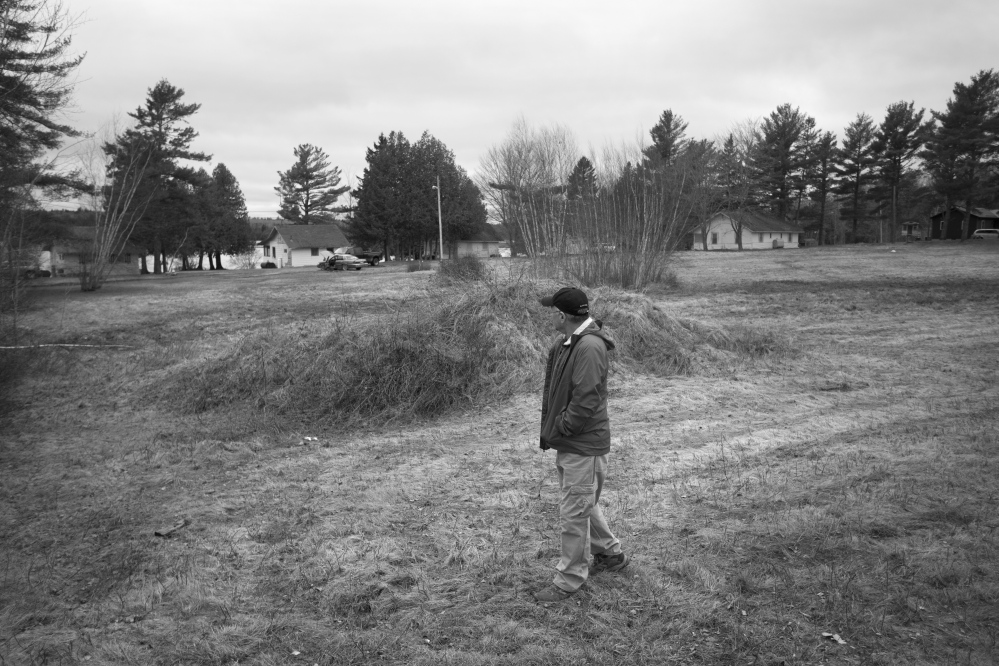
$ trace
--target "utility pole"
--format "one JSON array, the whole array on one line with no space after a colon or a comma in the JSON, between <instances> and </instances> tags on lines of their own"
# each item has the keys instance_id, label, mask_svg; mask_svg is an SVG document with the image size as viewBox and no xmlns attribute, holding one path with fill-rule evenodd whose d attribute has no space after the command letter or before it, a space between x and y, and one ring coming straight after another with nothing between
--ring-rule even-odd
<instances>
[{"instance_id":1,"label":"utility pole","mask_svg":"<svg viewBox=\"0 0 999 666\"><path fill-rule=\"evenodd\" d=\"M437 191L438 214L439 224L439 258L442 264L443 260L443 233L441 209L441 196L439 180L439 174L437 177L437 185L432 187Z\"/></svg>"}]
</instances>

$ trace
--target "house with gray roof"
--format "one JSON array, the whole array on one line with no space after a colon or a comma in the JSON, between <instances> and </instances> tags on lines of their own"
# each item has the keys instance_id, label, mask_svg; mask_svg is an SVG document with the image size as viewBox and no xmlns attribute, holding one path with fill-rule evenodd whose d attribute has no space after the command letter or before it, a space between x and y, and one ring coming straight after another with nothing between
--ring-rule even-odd
<instances>
[{"instance_id":1,"label":"house with gray roof","mask_svg":"<svg viewBox=\"0 0 999 666\"><path fill-rule=\"evenodd\" d=\"M930 236L934 239L961 239L967 209L963 202L952 204L949 213L946 217L942 206L931 214L931 229ZM967 231L968 237L973 232L979 229L990 229L999 228L999 209L973 207L968 217L970 225Z\"/></svg>"},{"instance_id":2,"label":"house with gray roof","mask_svg":"<svg viewBox=\"0 0 999 666\"><path fill-rule=\"evenodd\" d=\"M350 245L338 223L310 225L298 224L275 225L262 244L263 254L263 261L271 261L279 267L315 267L320 262L333 255L335 248Z\"/></svg>"},{"instance_id":3,"label":"house with gray roof","mask_svg":"<svg viewBox=\"0 0 999 666\"><path fill-rule=\"evenodd\" d=\"M456 257L471 256L482 258L496 257L500 256L500 236L495 226L483 221L470 233L468 238L458 241L454 247ZM450 248L446 248L446 256L450 257Z\"/></svg>"},{"instance_id":4,"label":"house with gray roof","mask_svg":"<svg viewBox=\"0 0 999 666\"><path fill-rule=\"evenodd\" d=\"M804 229L796 224L784 221L759 212L743 211L725 211L717 213L708 220L702 229L694 230L693 250L729 250L738 249L736 230L741 231L742 248L746 250L785 248L799 248L803 240Z\"/></svg>"}]
</instances>

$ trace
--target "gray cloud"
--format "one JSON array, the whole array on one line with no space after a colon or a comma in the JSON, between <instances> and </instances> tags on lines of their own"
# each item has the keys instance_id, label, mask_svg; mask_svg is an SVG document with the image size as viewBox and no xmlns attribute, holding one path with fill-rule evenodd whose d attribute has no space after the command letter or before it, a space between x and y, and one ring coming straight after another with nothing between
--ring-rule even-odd
<instances>
[{"instance_id":1,"label":"gray cloud","mask_svg":"<svg viewBox=\"0 0 999 666\"><path fill-rule=\"evenodd\" d=\"M276 211L276 172L291 165L293 146L306 141L322 146L346 175L359 176L364 168L364 152L383 133L398 129L414 140L427 129L453 149L460 164L473 173L488 148L503 140L517 116L537 124L561 123L574 131L583 149L633 141L669 107L690 121L689 134L710 139L742 119L763 116L786 101L815 116L820 127L839 133L861 110L879 120L887 104L904 99L928 108L942 109L955 83L994 65L994 26L999 25L997 3L983 0L949 2L736 0L697 2L555 2L497 1L355 2L180 0L168 3L133 0L89 0L74 45L87 53L77 89L77 125L88 130L143 103L146 90L163 77L186 91L186 100L203 104L192 123L200 133L196 146L227 165L240 181L254 216Z\"/></svg>"}]
</instances>

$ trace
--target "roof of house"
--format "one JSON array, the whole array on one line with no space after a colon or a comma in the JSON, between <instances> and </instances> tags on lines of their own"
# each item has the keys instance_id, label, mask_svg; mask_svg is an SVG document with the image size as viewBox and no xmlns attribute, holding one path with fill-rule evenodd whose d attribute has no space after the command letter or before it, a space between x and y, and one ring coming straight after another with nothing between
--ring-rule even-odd
<instances>
[{"instance_id":1,"label":"roof of house","mask_svg":"<svg viewBox=\"0 0 999 666\"><path fill-rule=\"evenodd\" d=\"M972 216L982 219L999 219L999 209L990 209L978 207L973 207L971 212ZM954 204L951 206L951 210L955 210L963 214L966 210L966 207L962 204ZM934 210L930 217L937 217L943 215L942 207Z\"/></svg>"},{"instance_id":2,"label":"roof of house","mask_svg":"<svg viewBox=\"0 0 999 666\"><path fill-rule=\"evenodd\" d=\"M470 242L499 242L501 239L494 225L484 222L478 225L468 237L460 239L463 241Z\"/></svg>"},{"instance_id":3,"label":"roof of house","mask_svg":"<svg viewBox=\"0 0 999 666\"><path fill-rule=\"evenodd\" d=\"M333 248L346 246L350 244L338 224L318 224L314 225L296 224L276 225L267 238L268 243L279 234L282 240L290 249L303 248Z\"/></svg>"},{"instance_id":4,"label":"roof of house","mask_svg":"<svg viewBox=\"0 0 999 666\"><path fill-rule=\"evenodd\" d=\"M804 229L800 226L791 222L783 221L773 217L759 213L747 211L724 211L716 214L711 221L719 217L729 217L741 222L744 229L755 232L804 233Z\"/></svg>"}]
</instances>

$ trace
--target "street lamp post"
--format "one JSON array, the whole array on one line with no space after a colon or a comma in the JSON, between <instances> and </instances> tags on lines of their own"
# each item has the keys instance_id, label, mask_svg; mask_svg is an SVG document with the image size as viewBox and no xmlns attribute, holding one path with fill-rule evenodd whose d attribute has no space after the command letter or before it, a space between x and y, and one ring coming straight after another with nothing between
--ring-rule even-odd
<instances>
[{"instance_id":1,"label":"street lamp post","mask_svg":"<svg viewBox=\"0 0 999 666\"><path fill-rule=\"evenodd\" d=\"M439 251L440 255L439 258L442 264L443 262L443 231L441 209L441 196L439 182L439 174L437 177L437 185L431 187L437 191L438 214L439 226Z\"/></svg>"}]
</instances>

